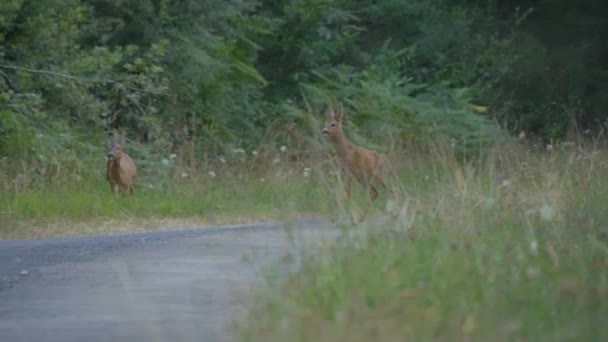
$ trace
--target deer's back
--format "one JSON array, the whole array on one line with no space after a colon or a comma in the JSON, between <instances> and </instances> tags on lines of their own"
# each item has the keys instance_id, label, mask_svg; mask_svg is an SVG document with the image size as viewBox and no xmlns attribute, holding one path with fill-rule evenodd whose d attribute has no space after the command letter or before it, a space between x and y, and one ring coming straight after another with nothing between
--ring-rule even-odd
<instances>
[{"instance_id":1,"label":"deer's back","mask_svg":"<svg viewBox=\"0 0 608 342\"><path fill-rule=\"evenodd\" d=\"M344 155L340 156L342 166L357 178L368 178L380 174L383 167L383 160L379 154L375 151L352 145L354 146Z\"/></svg>"}]
</instances>

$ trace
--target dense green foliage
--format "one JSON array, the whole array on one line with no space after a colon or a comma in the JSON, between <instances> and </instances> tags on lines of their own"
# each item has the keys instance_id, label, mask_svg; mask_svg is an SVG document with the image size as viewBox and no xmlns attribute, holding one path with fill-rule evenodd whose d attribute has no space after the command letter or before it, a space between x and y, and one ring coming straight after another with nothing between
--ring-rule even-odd
<instances>
[{"instance_id":1,"label":"dense green foliage","mask_svg":"<svg viewBox=\"0 0 608 342\"><path fill-rule=\"evenodd\" d=\"M495 140L498 133L494 122L513 131L523 130L550 138L564 138L569 128L596 129L605 122L607 100L601 91L608 81L608 49L602 37L608 30L608 5L602 0L571 1L523 0L452 1L442 0L378 1L366 0L204 1L134 0L7 0L0 3L0 153L3 167L14 167L22 159L40 166L40 173L48 172L50 158L80 169L80 160L103 155L103 136L112 128L122 128L138 147L137 158L161 158L191 143L197 155L218 153L234 146L248 147L259 143L275 127L295 120L304 133L317 128L314 121L301 119L307 109L320 118L325 105L343 103L352 120L350 125L385 134L388 127L397 138L428 137L428 133L440 133L467 144ZM471 103L491 108L482 114L471 111Z\"/></svg>"}]
</instances>

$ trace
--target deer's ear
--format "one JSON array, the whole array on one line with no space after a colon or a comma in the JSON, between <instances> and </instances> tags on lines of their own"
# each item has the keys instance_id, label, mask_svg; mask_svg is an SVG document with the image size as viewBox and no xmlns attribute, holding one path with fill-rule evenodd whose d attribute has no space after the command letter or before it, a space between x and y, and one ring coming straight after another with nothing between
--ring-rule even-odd
<instances>
[{"instance_id":1,"label":"deer's ear","mask_svg":"<svg viewBox=\"0 0 608 342\"><path fill-rule=\"evenodd\" d=\"M331 120L335 119L335 115L334 111L332 107L328 107L326 113L328 119Z\"/></svg>"},{"instance_id":2,"label":"deer's ear","mask_svg":"<svg viewBox=\"0 0 608 342\"><path fill-rule=\"evenodd\" d=\"M336 121L340 121L341 123L342 119L343 121L344 115L343 111L340 112L336 114L334 114L335 119Z\"/></svg>"},{"instance_id":3,"label":"deer's ear","mask_svg":"<svg viewBox=\"0 0 608 342\"><path fill-rule=\"evenodd\" d=\"M114 130L112 130L112 131L108 133L109 138L109 142L112 144L114 144L118 141L117 138L117 132Z\"/></svg>"}]
</instances>

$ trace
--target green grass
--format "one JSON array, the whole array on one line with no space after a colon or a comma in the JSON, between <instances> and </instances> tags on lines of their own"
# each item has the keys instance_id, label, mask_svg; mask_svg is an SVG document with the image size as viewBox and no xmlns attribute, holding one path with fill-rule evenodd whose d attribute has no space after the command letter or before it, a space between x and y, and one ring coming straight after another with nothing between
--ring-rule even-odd
<instances>
[{"instance_id":1,"label":"green grass","mask_svg":"<svg viewBox=\"0 0 608 342\"><path fill-rule=\"evenodd\" d=\"M603 341L608 339L608 328L604 323L608 313L608 187L604 180L608 167L602 157L604 151L567 150L550 153L531 153L519 147L502 146L501 149L485 151L482 157L469 164L463 164L444 154L428 154L422 158L414 157L400 165L400 189L403 196L396 207L402 214L387 225L374 225L372 220L356 228L343 221L337 225L346 231L333 245L299 251L301 264L294 273L268 272L266 285L255 292L246 317L236 322L237 330L244 341L441 341L468 340L479 341L556 340Z\"/></svg>"},{"instance_id":2,"label":"green grass","mask_svg":"<svg viewBox=\"0 0 608 342\"><path fill-rule=\"evenodd\" d=\"M19 167L7 168L16 174L0 173L0 239L30 238L87 234L103 234L113 232L212 224L232 224L270 220L284 220L306 216L327 216L339 208L335 192L336 172L325 160L291 161L283 154L245 158L241 153L236 153L232 158L222 162L209 163L204 169L188 169L178 162L173 161L168 165L148 161L139 163L139 174L135 182L135 196L121 195L113 196L103 174L103 163L96 161L98 169L68 168L51 172L43 165L35 164L29 165L24 161L15 164ZM356 188L353 197L359 202L365 204L366 195Z\"/></svg>"},{"instance_id":3,"label":"green grass","mask_svg":"<svg viewBox=\"0 0 608 342\"><path fill-rule=\"evenodd\" d=\"M322 199L327 197L327 188L318 185L318 177L314 174L303 181L296 182L289 180L290 172L299 172L296 168L277 178L275 171L267 170L261 175L219 175L215 177L197 177L164 182L159 185L150 186L149 178L136 183L136 196L113 196L102 178L84 180L66 190L59 187L46 186L15 192L0 192L0 238L22 238L108 232L114 230L125 230L125 226L145 225L149 227L166 227L167 220L173 219L172 223L188 224L237 223L260 220L278 220L307 215L322 215L327 211ZM94 225L99 226L99 231L95 231Z\"/></svg>"},{"instance_id":4,"label":"green grass","mask_svg":"<svg viewBox=\"0 0 608 342\"><path fill-rule=\"evenodd\" d=\"M247 341L392 341L397 340L434 341L471 340L475 341L552 340L600 341L608 339L608 327L603 323L608 315L608 185L604 182L608 169L605 148L562 148L549 153L509 144L482 151L479 155L464 163L448 145L389 152L392 168L391 183L398 196L393 199L383 194L361 225L353 226L350 220L361 216L367 197L355 185L353 201L345 201L337 177L323 160L306 162L311 168L309 177L303 177L303 164L236 164L211 178L208 171L190 172L188 177L158 177L144 173L137 183L136 197L112 197L102 175L71 183L63 177L56 183L22 182L33 185L13 191L8 180L0 194L0 239L96 233L209 223L236 223L260 220L284 220L305 215L331 218L345 233L333 244L299 250L299 266L294 273L280 273L281 263L267 273L266 284L254 292L246 316L235 323L241 338ZM375 224L378 216L390 217L385 224Z\"/></svg>"}]
</instances>

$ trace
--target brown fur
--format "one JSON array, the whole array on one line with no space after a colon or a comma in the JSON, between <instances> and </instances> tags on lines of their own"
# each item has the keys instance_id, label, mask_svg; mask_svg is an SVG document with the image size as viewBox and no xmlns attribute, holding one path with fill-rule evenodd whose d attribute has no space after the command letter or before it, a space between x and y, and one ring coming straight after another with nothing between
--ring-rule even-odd
<instances>
[{"instance_id":1,"label":"brown fur","mask_svg":"<svg viewBox=\"0 0 608 342\"><path fill-rule=\"evenodd\" d=\"M123 149L126 142L126 138L115 131L112 135L110 149L107 155L108 160L107 163L106 175L112 192L115 194L120 191L124 191L128 190L131 195L134 195L134 189L133 184L134 180L137 175L137 169L135 163Z\"/></svg>"},{"instance_id":2,"label":"brown fur","mask_svg":"<svg viewBox=\"0 0 608 342\"><path fill-rule=\"evenodd\" d=\"M327 122L322 131L324 135L335 145L339 163L343 174L347 196L350 198L351 186L353 177L369 192L373 202L378 197L379 193L371 181L375 180L387 189L387 184L384 177L385 161L383 157L375 151L358 146L350 142L345 136L342 129L342 123L344 119L343 111L339 114L334 113L333 109L329 108L327 112Z\"/></svg>"}]
</instances>

